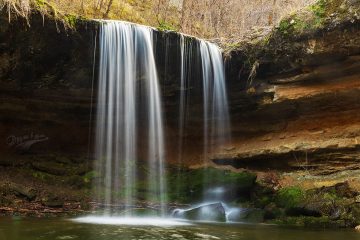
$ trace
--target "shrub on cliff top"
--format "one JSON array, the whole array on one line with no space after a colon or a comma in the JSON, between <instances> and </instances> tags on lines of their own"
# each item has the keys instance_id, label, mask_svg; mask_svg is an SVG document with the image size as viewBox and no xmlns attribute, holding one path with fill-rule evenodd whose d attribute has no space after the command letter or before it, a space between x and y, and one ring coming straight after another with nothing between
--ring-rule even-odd
<instances>
[{"instance_id":1,"label":"shrub on cliff top","mask_svg":"<svg viewBox=\"0 0 360 240\"><path fill-rule=\"evenodd\" d=\"M297 35L307 31L311 31L325 27L327 23L338 22L348 18L355 18L359 19L360 9L360 1L338 0L317 0L314 4L285 18L281 20L278 26L278 32L286 36Z\"/></svg>"}]
</instances>

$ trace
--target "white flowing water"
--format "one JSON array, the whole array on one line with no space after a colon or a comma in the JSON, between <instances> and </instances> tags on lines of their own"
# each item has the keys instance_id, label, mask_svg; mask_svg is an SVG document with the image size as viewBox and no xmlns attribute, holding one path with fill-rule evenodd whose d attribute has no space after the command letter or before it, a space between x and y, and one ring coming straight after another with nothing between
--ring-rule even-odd
<instances>
[{"instance_id":1,"label":"white flowing water","mask_svg":"<svg viewBox=\"0 0 360 240\"><path fill-rule=\"evenodd\" d=\"M100 52L98 98L96 132L96 157L98 161L96 167L99 177L103 182L98 183L98 198L107 206L105 213L110 215L113 206L123 204L128 215L132 214L130 210L136 202L137 198L135 189L138 182L137 166L138 162L138 139L143 138L144 133L140 136L137 130L138 120L138 106L143 106L147 112L147 147L148 177L148 192L155 193L160 204L161 214L165 215L166 203L166 186L164 176L164 137L161 100L157 73L152 42L152 29L146 27L118 21L102 21L100 29ZM153 200L149 195L147 200Z\"/></svg>"},{"instance_id":2,"label":"white flowing water","mask_svg":"<svg viewBox=\"0 0 360 240\"><path fill-rule=\"evenodd\" d=\"M224 65L221 51L217 46L209 42L201 41L200 44L200 49L202 65L203 83L204 118L204 157L205 161L208 160L208 154L212 152L216 146L224 146L224 144L228 144L230 140L230 127L228 103L226 89Z\"/></svg>"},{"instance_id":3,"label":"white flowing water","mask_svg":"<svg viewBox=\"0 0 360 240\"><path fill-rule=\"evenodd\" d=\"M203 109L203 118L204 124L203 128L204 146L204 164L207 165L211 156L214 152L219 146L223 147L230 143L231 138L230 135L230 124L228 103L225 79L225 70L221 51L217 46L209 42L201 41L200 44L200 49L202 66L203 84L203 100L204 104ZM213 174L206 173L204 176L204 183L208 183L212 179L217 179L222 176L217 176ZM213 190L204 188L203 197L204 202L213 200L208 193ZM224 200L220 198L215 200Z\"/></svg>"}]
</instances>

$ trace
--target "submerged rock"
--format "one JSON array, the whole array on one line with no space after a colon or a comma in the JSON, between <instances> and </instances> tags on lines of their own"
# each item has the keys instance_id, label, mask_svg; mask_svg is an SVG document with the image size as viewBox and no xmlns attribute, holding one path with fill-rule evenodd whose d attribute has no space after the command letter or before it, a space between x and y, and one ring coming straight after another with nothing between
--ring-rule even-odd
<instances>
[{"instance_id":1,"label":"submerged rock","mask_svg":"<svg viewBox=\"0 0 360 240\"><path fill-rule=\"evenodd\" d=\"M187 210L182 210L178 209L174 211L173 216L177 218L183 218L188 220L203 221L211 221L222 222L226 222L226 214L224 206L220 203L213 203L211 204L206 204Z\"/></svg>"}]
</instances>

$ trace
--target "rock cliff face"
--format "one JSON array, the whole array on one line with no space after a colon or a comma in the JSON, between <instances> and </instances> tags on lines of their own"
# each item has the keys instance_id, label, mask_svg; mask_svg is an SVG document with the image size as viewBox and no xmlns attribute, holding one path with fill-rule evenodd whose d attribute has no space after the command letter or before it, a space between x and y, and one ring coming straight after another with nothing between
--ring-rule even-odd
<instances>
[{"instance_id":1,"label":"rock cliff face","mask_svg":"<svg viewBox=\"0 0 360 240\"><path fill-rule=\"evenodd\" d=\"M0 151L4 154L13 152L15 147L30 139L21 139L27 136L32 140L45 140L33 144L35 148L41 144L49 150L75 152L86 150L87 139L83 137L88 131L91 90L93 62L94 34L92 22L80 24L77 32L70 30L65 31L64 27L50 18L34 13L29 24L22 19L14 19L9 23L5 15L1 14L0 23L1 27L0 34L0 88L2 100L0 106L1 116L0 139L1 137ZM25 148L17 150L30 150Z\"/></svg>"},{"instance_id":2,"label":"rock cliff face","mask_svg":"<svg viewBox=\"0 0 360 240\"><path fill-rule=\"evenodd\" d=\"M28 23L23 19L13 17L10 23L6 13L1 12L0 17L0 136L0 203L1 207L13 206L18 209L31 209L35 211L46 208L51 205L63 206L64 201L72 201L70 209L77 209L80 201L88 198L86 191L79 191L87 188L85 179L91 165L88 161L89 131L90 124L91 94L95 32L93 22L79 22L77 31L65 30L63 25L49 17L34 13ZM24 197L23 192L33 192L32 198ZM20 191L14 186L22 186L26 191Z\"/></svg>"},{"instance_id":3,"label":"rock cliff face","mask_svg":"<svg viewBox=\"0 0 360 240\"><path fill-rule=\"evenodd\" d=\"M217 164L261 171L273 170L296 175L292 180L299 180L309 187L317 187L345 180L353 181L359 191L360 145L360 40L359 2L338 1L338 8L346 6L348 13L332 11L325 19L321 27L304 29L300 32L296 25L301 13L283 20L278 28L274 29L270 35L255 43L244 43L228 53L227 61L233 125L233 148L216 155L213 160Z\"/></svg>"}]
</instances>

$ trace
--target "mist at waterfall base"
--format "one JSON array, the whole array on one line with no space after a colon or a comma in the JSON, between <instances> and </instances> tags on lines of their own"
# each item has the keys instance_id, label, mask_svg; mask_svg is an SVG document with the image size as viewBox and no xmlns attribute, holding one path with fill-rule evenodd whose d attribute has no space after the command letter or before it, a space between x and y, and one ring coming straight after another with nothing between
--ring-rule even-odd
<instances>
[{"instance_id":1,"label":"mist at waterfall base","mask_svg":"<svg viewBox=\"0 0 360 240\"><path fill-rule=\"evenodd\" d=\"M99 175L96 184L96 202L101 203L103 210L96 215L75 219L75 221L85 223L121 225L155 225L170 226L185 225L190 223L170 217L183 218L179 212L193 209L170 211L167 205L167 192L165 168L166 160L166 146L163 105L153 43L153 29L147 27L119 21L101 21L99 37L99 76L97 98L95 155L97 159L95 169ZM196 39L198 55L201 59L201 70L203 94L203 157L205 163L214 147L230 142L230 122L226 90L224 68L222 54L219 48L215 45L205 41ZM188 100L188 94L187 90L192 69L191 57L194 50L193 43L186 40L183 35L179 35L181 56L179 115L178 126L179 138L178 164L182 163L182 153L183 141L181 137L184 134L187 122L186 116ZM233 210L222 203L222 193L213 194L222 190L221 186L214 189L205 189L203 195L204 201L217 202L222 206L226 215ZM136 186L140 179L146 179L148 195L144 196L136 190ZM206 204L200 205L202 214L196 219L203 220L216 221L216 218L207 217ZM152 209L152 213L140 213L145 203L147 210ZM140 171L142 164L146 164L147 171ZM204 175L204 179L217 177Z\"/></svg>"}]
</instances>

